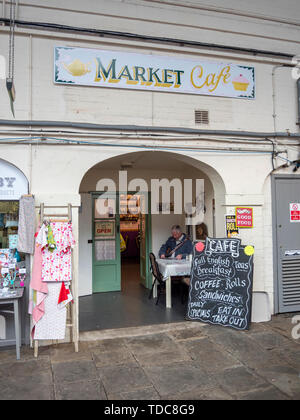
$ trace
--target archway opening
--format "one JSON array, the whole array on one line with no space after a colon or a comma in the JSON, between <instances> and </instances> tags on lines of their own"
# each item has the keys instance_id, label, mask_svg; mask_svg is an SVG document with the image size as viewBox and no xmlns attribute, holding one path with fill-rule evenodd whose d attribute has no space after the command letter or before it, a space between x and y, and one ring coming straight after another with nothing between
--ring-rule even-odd
<instances>
[{"instance_id":1,"label":"archway opening","mask_svg":"<svg viewBox=\"0 0 300 420\"><path fill-rule=\"evenodd\" d=\"M148 299L153 277L149 271L149 253L153 252L158 258L161 245L171 236L171 226L179 225L184 233L193 241L198 239L197 223L205 222L210 236L224 235L220 231L220 226L224 227L224 223L217 223L220 218L224 221L224 202L225 190L223 181L215 169L194 157L183 154L158 151L143 151L119 155L101 162L90 168L83 178L80 187L82 203L79 220L79 331L87 331L184 321L187 300L180 282L172 281L172 308L166 308L166 296L162 295L157 305L154 299ZM112 217L100 215L97 208L106 186L114 186L116 201L107 193L105 197L107 207L116 210L117 218ZM143 217L141 209L141 201L147 204L147 215ZM115 241L121 233L118 246ZM126 250L121 251L122 240ZM168 193L164 195L164 185Z\"/></svg>"}]
</instances>

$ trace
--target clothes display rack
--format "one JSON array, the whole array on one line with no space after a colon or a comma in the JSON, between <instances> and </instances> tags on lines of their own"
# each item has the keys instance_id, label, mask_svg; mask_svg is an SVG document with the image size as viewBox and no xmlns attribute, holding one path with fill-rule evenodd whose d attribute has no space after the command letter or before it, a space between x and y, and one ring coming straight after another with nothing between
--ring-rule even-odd
<instances>
[{"instance_id":1,"label":"clothes display rack","mask_svg":"<svg viewBox=\"0 0 300 420\"><path fill-rule=\"evenodd\" d=\"M78 316L78 303L76 289L76 285L74 279L73 254L72 257L72 280L70 283L70 290L72 294L73 298L73 302L67 306L67 320L66 327L71 329L71 336L70 334L71 342L74 344L75 352L79 352L79 341L77 324ZM44 203L40 203L40 219L41 223L45 221L60 222L72 222L72 205L68 203L68 206L56 206L50 205L46 207ZM50 209L66 209L68 210L67 214L57 214L45 213L45 208ZM38 357L38 340L33 340L34 352L34 357ZM53 344L58 342L58 340L52 340Z\"/></svg>"}]
</instances>

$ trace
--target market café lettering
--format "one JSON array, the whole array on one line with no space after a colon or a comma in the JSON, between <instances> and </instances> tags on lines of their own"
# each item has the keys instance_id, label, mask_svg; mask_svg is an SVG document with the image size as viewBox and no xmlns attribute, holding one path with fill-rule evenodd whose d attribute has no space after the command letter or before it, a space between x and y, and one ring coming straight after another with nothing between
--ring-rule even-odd
<instances>
[{"instance_id":1,"label":"market caf\u00e9 lettering","mask_svg":"<svg viewBox=\"0 0 300 420\"><path fill-rule=\"evenodd\" d=\"M100 58L95 57L96 69L95 82L105 82L113 84L118 83L124 78L127 85L136 85L162 87L171 88L180 88L182 84L182 77L186 71L177 69L165 69L150 67L122 65L118 67L116 58L112 59L109 64L105 67ZM208 91L212 92L216 90L221 82L227 85L231 76L229 65L224 66L220 71L213 73L207 73L202 65L196 65L191 72L191 84L197 89L201 89L207 85ZM69 65L65 65L65 68L74 75L86 74L90 72L89 65L84 65L79 60L75 60Z\"/></svg>"},{"instance_id":2,"label":"market caf\u00e9 lettering","mask_svg":"<svg viewBox=\"0 0 300 420\"><path fill-rule=\"evenodd\" d=\"M121 66L121 70L117 71L117 59L112 59L106 69L98 56L95 60L96 62L96 73L95 82L104 81L108 81L108 83L119 83L124 78L127 84L135 85L139 83L144 86L151 86L154 82L155 86L166 87L173 87L177 88L181 86L181 75L185 72L181 70L163 69L149 67L145 68L141 66L134 66L130 68L128 65Z\"/></svg>"},{"instance_id":3,"label":"market caf\u00e9 lettering","mask_svg":"<svg viewBox=\"0 0 300 420\"><path fill-rule=\"evenodd\" d=\"M109 83L119 83L124 77L126 80L126 84L133 85L141 84L143 86L151 86L154 84L155 87L167 87L179 88L182 84L182 77L184 73L184 70L172 69L164 69L149 67L136 66L130 67L127 65L122 66L118 72L117 69L117 59L112 59L106 69L98 56L95 60L96 64L96 71L95 82L106 81ZM217 73L210 73L206 74L203 66L199 65L194 67L191 73L191 83L195 88L200 89L207 85L209 91L212 92L219 86L220 82L228 83L231 75L230 72L230 66L228 65L224 67ZM197 69L199 74L194 74Z\"/></svg>"},{"instance_id":4,"label":"market caf\u00e9 lettering","mask_svg":"<svg viewBox=\"0 0 300 420\"><path fill-rule=\"evenodd\" d=\"M228 65L222 68L220 72L216 73L208 73L206 76L203 66L199 65L194 67L191 73L191 82L194 87L201 90L205 86L207 86L210 93L216 90L221 82L225 84L229 83L229 80L231 76L230 71L230 66ZM196 77L195 72L197 69L199 73Z\"/></svg>"},{"instance_id":5,"label":"market caf\u00e9 lettering","mask_svg":"<svg viewBox=\"0 0 300 420\"><path fill-rule=\"evenodd\" d=\"M191 60L178 58L126 52L67 47L54 47L54 83L69 84L127 89L155 90L171 92L220 96L239 98L255 99L255 68L251 66L213 61Z\"/></svg>"}]
</instances>

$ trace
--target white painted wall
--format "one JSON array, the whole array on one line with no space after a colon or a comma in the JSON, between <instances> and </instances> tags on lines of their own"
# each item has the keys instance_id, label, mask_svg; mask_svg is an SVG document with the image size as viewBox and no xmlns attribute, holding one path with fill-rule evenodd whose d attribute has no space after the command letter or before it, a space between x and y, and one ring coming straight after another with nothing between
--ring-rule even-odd
<instances>
[{"instance_id":1,"label":"white painted wall","mask_svg":"<svg viewBox=\"0 0 300 420\"><path fill-rule=\"evenodd\" d=\"M81 205L79 213L79 261L78 288L79 296L83 296L92 294L92 244L88 244L88 240L92 239L92 204L91 195L83 193L81 196Z\"/></svg>"},{"instance_id":2,"label":"white painted wall","mask_svg":"<svg viewBox=\"0 0 300 420\"><path fill-rule=\"evenodd\" d=\"M271 229L266 228L264 223L271 220L270 192L264 185L271 170L271 163L270 154L261 155L251 154L241 155L226 153L203 153L182 152L176 154L177 158L192 165L190 172L185 171L179 175L183 177L195 177L197 164L199 166L198 173L203 174L210 179L213 185L216 202L216 237L224 237L224 216L226 212L233 211L236 205L247 205L254 206L254 215L255 225L253 229L245 229L241 230L240 236L244 244L252 244L255 248L255 259L254 290L266 290L273 296L273 275L272 270L267 270L266 266L272 264L273 258L271 246L272 238ZM119 159L124 150L103 148L91 147L87 148L72 146L63 147L55 146L32 146L32 156L30 157L29 146L23 146L1 145L1 157L15 165L21 167L24 173L31 174L32 184L37 206L41 202L55 205L67 205L70 201L74 207L73 214L73 224L75 237L78 244L74 251L75 282L80 278L79 289L80 296L91 292L91 284L85 279L85 275L90 276L91 265L79 262L79 258L85 261L89 252L86 243L89 235L87 231L81 232L80 226L87 221L87 213L92 214L85 205L86 213L82 213L79 221L77 208L80 204L79 190L84 193L95 189L95 181L99 179L100 175L114 177L114 171L108 169L98 172L94 169L84 177L88 169L103 160L104 165L108 158L115 156ZM157 228L159 233L154 235L153 250L158 250L160 243L168 237L171 223L164 223L163 219L156 218L153 225L153 233ZM168 175L171 179L178 175L178 171L165 169L155 173L156 178ZM151 173L139 170L135 175L149 179ZM207 213L207 223L211 233L212 221ZM166 157L165 161L167 166L172 163L166 152ZM32 162L32 168L26 167L25 162ZM78 252L84 242L85 244L79 257ZM291 172L291 168L285 170Z\"/></svg>"},{"instance_id":3,"label":"white painted wall","mask_svg":"<svg viewBox=\"0 0 300 420\"><path fill-rule=\"evenodd\" d=\"M189 47L120 39L99 38L85 34L42 31L17 27L15 46L16 119L97 123L102 124L130 124L134 125L195 128L194 115L194 109L207 109L210 113L209 129L255 131L281 131L300 132L296 122L296 85L289 68L276 67L285 60L221 51L215 51ZM71 25L75 23L86 27L130 32L183 39L299 54L299 2L295 0L282 1L256 0L252 2L233 0L220 0L216 6L208 0L183 2L179 0L162 1L132 0L92 1L66 0L63 4L59 1L24 0L19 5L17 18ZM191 95L73 86L55 86L53 82L53 49L55 45L127 51L161 55L194 60L201 59L254 65L256 70L256 100L232 99ZM273 293L273 279L272 266L271 200L268 175L272 172L270 148L257 145L261 153L231 153L232 144L223 142L224 151L212 151L223 144L203 136L190 141L174 139L173 145L181 146L182 150L177 152L180 161L192 166L191 177L199 169L213 185L216 202L216 236L224 236L224 215L238 205L254 205L255 226L252 230L241 230L242 242L255 245L255 262L254 289ZM87 223L87 213L82 213L78 219L77 207L80 203L79 187L85 175L93 166L110 158L137 151L136 147L84 146L47 146L41 141L36 146L1 144L0 157L16 165L27 177L37 201L55 205L74 204L74 233L79 243L74 252L75 277L89 250L83 246L79 256L78 251L88 238L88 230L81 232L81 225ZM0 119L12 119L4 80L0 80ZM169 232L169 223L155 217L153 227L159 230L153 242L154 251ZM0 54L8 57L8 27L0 26ZM79 294L90 293L91 287L82 278L91 274L87 265L80 274ZM11 128L1 126L0 138L27 136ZM293 160L299 157L299 148L286 139L287 156ZM163 140L150 140L140 137L135 145L167 145ZM97 174L92 171L85 178L81 192L89 192L89 184ZM64 130L53 128L56 137L64 138ZM122 134L116 133L115 141L123 143L127 141ZM207 221L210 231L212 226L211 209L208 208ZM94 134L93 141L103 141L101 135ZM166 155L165 168L167 172L170 161ZM87 140L86 132L82 132L80 139ZM198 147L198 151L188 150L189 146ZM104 173L114 176L108 167ZM291 173L291 168L277 170ZM8 18L8 5L6 1L5 13ZM208 202L211 207L211 187ZM138 174L152 175L139 170ZM89 206L83 198L84 208ZM174 168L169 173L173 178ZM199 150L205 147L211 151Z\"/></svg>"},{"instance_id":4,"label":"white painted wall","mask_svg":"<svg viewBox=\"0 0 300 420\"><path fill-rule=\"evenodd\" d=\"M78 34L41 31L16 27L15 47L15 80L16 92L15 113L17 119L49 120L91 122L105 124L134 124L138 125L196 127L194 120L194 109L204 109L210 112L210 124L204 128L231 130L270 131L274 130L273 105L273 93L277 116L276 127L279 132L288 129L292 132L299 130L296 124L296 85L289 68L275 70L279 60L242 54L224 52L129 40L114 40ZM20 19L72 25L80 19L79 25L87 27L140 33L221 44L232 45L298 54L300 46L300 30L298 25L283 24L280 19L299 21L299 4L294 0L283 3L266 1L240 2L233 0L224 0L216 8L207 2L188 2L140 1L128 0L96 1L88 0L83 4L78 0L64 2L63 8L58 0L44 3L40 0L27 0L19 4L18 15ZM58 86L53 84L53 48L55 46L74 46L161 55L194 60L202 59L256 66L256 100L247 100L155 92L73 86ZM0 26L0 53L8 60L8 27ZM4 94L0 103L0 119L11 119L8 95ZM6 92L5 80L0 80L0 90Z\"/></svg>"},{"instance_id":5,"label":"white painted wall","mask_svg":"<svg viewBox=\"0 0 300 420\"><path fill-rule=\"evenodd\" d=\"M16 66L15 83L16 89L15 114L17 119L90 122L102 124L129 124L151 126L202 128L195 124L194 110L200 109L209 111L210 123L203 128L212 129L237 130L271 132L274 127L273 111L272 64L253 63L249 57L230 60L226 57L212 57L220 62L233 62L243 65L254 65L256 73L256 100L248 100L168 93L77 86L53 85L53 49L55 45L89 47L105 49L125 50L120 46L109 47L104 44L91 45L87 42L69 41L35 37L32 41L32 85L30 85L29 57L30 37L16 36ZM290 68L283 71L276 71L275 79L276 99L279 108L286 104L282 117L277 117L277 131L283 131L288 129L292 132L297 131L296 121L296 83L292 78ZM4 94L0 104L0 119L11 119L8 95ZM200 57L198 53L184 54L179 50L173 51L166 49L163 54L195 60ZM0 28L0 51L7 51L8 37L2 33ZM154 48L144 49L140 53L155 53ZM6 92L4 80L0 80L0 90ZM125 47L128 52L135 52L135 48ZM282 109L277 108L279 114Z\"/></svg>"},{"instance_id":6,"label":"white painted wall","mask_svg":"<svg viewBox=\"0 0 300 420\"><path fill-rule=\"evenodd\" d=\"M283 3L279 0L255 0L250 2L243 0L219 0L212 3L210 0L193 1L174 0L170 1L160 0L87 0L83 3L79 0L66 0L62 3L58 0L47 2L40 0L23 0L20 4L17 18L28 21L52 22L58 24L133 33L155 36L193 40L212 43L240 46L252 48L269 49L298 53L296 44L299 40L299 27L288 22L299 23L299 4L297 0L287 0ZM10 17L7 2L6 1L6 17Z\"/></svg>"},{"instance_id":7,"label":"white painted wall","mask_svg":"<svg viewBox=\"0 0 300 420\"><path fill-rule=\"evenodd\" d=\"M179 224L185 232L185 227L183 217L179 215L169 214L171 215L151 215L152 225L152 251L158 258L158 253L160 248L166 241L171 235L171 225Z\"/></svg>"}]
</instances>

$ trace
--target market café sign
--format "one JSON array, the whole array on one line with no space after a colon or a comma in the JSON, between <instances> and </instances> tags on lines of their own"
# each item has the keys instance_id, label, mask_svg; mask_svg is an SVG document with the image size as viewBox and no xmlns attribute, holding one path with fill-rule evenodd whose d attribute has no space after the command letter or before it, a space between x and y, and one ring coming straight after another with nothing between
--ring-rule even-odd
<instances>
[{"instance_id":1,"label":"market caf\u00e9 sign","mask_svg":"<svg viewBox=\"0 0 300 420\"><path fill-rule=\"evenodd\" d=\"M7 162L0 159L0 200L19 200L21 196L28 193L28 182L26 178L22 172L17 168Z\"/></svg>"},{"instance_id":2,"label":"market caf\u00e9 sign","mask_svg":"<svg viewBox=\"0 0 300 420\"><path fill-rule=\"evenodd\" d=\"M230 64L215 62L184 60L171 57L120 52L68 47L54 47L54 82L60 84L67 84L143 90L174 92L250 99L255 99L255 72L254 67L235 64Z\"/></svg>"}]
</instances>

